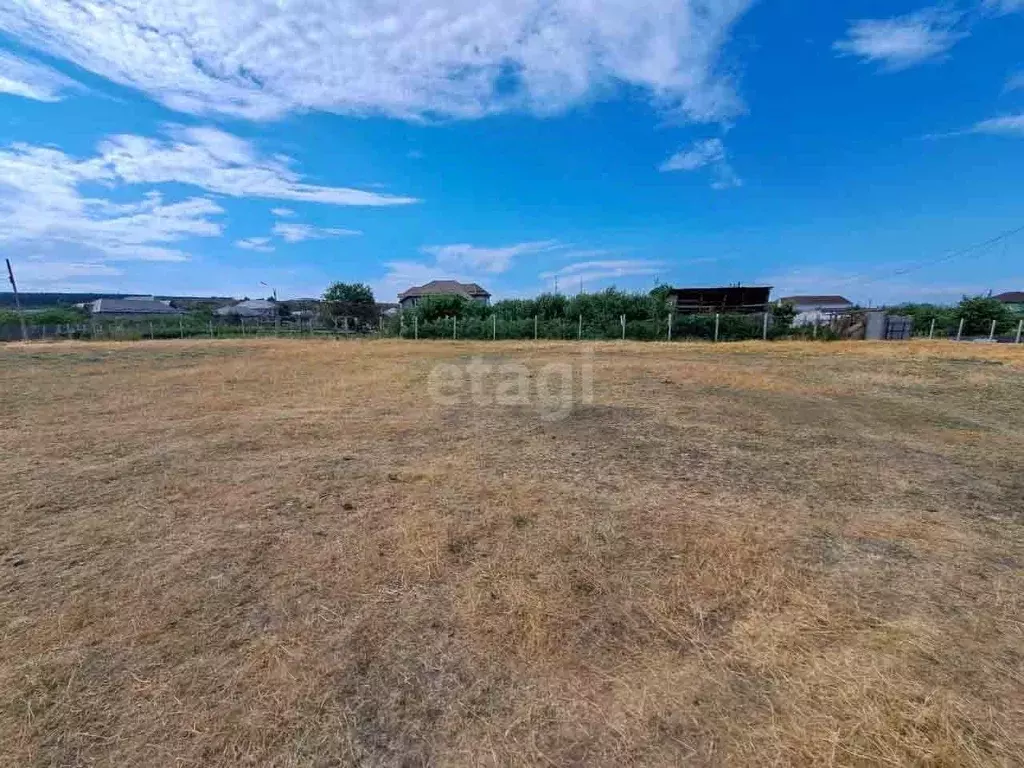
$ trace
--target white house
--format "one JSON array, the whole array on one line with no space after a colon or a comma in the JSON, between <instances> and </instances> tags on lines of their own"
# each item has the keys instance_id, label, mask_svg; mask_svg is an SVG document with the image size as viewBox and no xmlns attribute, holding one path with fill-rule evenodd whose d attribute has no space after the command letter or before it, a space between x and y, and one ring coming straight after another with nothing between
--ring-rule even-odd
<instances>
[{"instance_id":1,"label":"white house","mask_svg":"<svg viewBox=\"0 0 1024 768\"><path fill-rule=\"evenodd\" d=\"M274 301L257 299L259 300L245 300L233 305L220 308L215 311L216 315L223 317L258 318L273 319L278 315L278 304Z\"/></svg>"},{"instance_id":2,"label":"white house","mask_svg":"<svg viewBox=\"0 0 1024 768\"><path fill-rule=\"evenodd\" d=\"M844 297L837 295L810 295L808 296L792 296L784 297L779 300L779 304L791 304L797 312L794 322L795 326L815 324L826 324L838 315L844 314L853 308L854 304Z\"/></svg>"}]
</instances>

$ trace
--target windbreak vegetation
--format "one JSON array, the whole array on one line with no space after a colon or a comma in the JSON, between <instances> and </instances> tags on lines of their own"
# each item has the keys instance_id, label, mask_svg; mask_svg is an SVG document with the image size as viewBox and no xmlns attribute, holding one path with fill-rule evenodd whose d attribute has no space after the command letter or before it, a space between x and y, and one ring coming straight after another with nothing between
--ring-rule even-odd
<instances>
[{"instance_id":1,"label":"windbreak vegetation","mask_svg":"<svg viewBox=\"0 0 1024 768\"><path fill-rule=\"evenodd\" d=\"M672 339L715 338L716 317L712 314L682 315L672 313L666 298L667 292L662 286L649 293L627 292L612 288L600 292L570 296L548 293L529 299L512 299L499 301L489 306L460 296L431 296L392 319L388 327L391 334L417 338L512 339L616 339L649 340L668 339L670 324ZM721 341L760 338L764 331L764 315L758 314L723 314L718 317L718 337ZM768 335L775 336L789 331L793 314L785 306L773 312Z\"/></svg>"},{"instance_id":2,"label":"windbreak vegetation","mask_svg":"<svg viewBox=\"0 0 1024 768\"><path fill-rule=\"evenodd\" d=\"M955 336L959 329L960 320L964 319L963 334L968 336L987 335L992 331L992 321L996 322L995 335L1011 334L1024 316L1015 312L1008 306L995 298L982 296L972 297L965 296L956 306L950 306L922 303L908 303L891 308L891 312L908 316L914 318L914 330L916 335L928 335L934 320L936 337Z\"/></svg>"}]
</instances>

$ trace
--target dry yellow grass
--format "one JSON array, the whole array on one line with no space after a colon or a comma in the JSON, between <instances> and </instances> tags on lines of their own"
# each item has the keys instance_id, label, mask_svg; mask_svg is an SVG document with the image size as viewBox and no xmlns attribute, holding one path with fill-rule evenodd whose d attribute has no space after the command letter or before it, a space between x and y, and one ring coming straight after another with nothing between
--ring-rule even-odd
<instances>
[{"instance_id":1,"label":"dry yellow grass","mask_svg":"<svg viewBox=\"0 0 1024 768\"><path fill-rule=\"evenodd\" d=\"M432 365L484 356L540 364L574 359L575 344L248 341L8 346L0 350L0 757L5 765L555 765L1024 764L1024 349L947 344L596 345L594 399L561 421L545 421L531 407L437 405L425 393Z\"/></svg>"}]
</instances>

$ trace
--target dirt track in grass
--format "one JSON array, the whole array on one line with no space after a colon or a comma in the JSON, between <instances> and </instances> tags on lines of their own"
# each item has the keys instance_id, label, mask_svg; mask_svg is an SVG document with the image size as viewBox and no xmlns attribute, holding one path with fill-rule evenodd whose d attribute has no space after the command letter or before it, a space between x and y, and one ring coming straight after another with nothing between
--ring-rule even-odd
<instances>
[{"instance_id":1,"label":"dirt track in grass","mask_svg":"<svg viewBox=\"0 0 1024 768\"><path fill-rule=\"evenodd\" d=\"M1024 347L954 344L600 344L593 346L593 399L582 403L580 345L565 343L338 342L251 340L0 346L0 763L12 765L511 765L1022 764L1024 747ZM529 403L482 404L469 395L432 400L428 375L439 362L464 366L478 356L488 364L524 363L531 375ZM573 408L560 418L538 407L535 390L549 362L574 366ZM495 392L498 371L482 378L484 395Z\"/></svg>"}]
</instances>

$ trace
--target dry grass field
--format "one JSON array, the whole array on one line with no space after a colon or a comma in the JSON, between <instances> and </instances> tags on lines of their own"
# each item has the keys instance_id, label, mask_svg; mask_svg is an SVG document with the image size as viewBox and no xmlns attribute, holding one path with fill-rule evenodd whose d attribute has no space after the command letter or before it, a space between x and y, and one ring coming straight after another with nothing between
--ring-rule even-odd
<instances>
[{"instance_id":1,"label":"dry grass field","mask_svg":"<svg viewBox=\"0 0 1024 768\"><path fill-rule=\"evenodd\" d=\"M566 343L345 342L254 340L9 346L0 351L0 763L13 766L657 765L1022 765L1024 759L1024 348L961 344L600 344L594 347L594 398L559 421L546 419L532 406L440 404L427 395L428 373L439 362L519 360L535 371L546 362L574 362L580 347Z\"/></svg>"}]
</instances>

